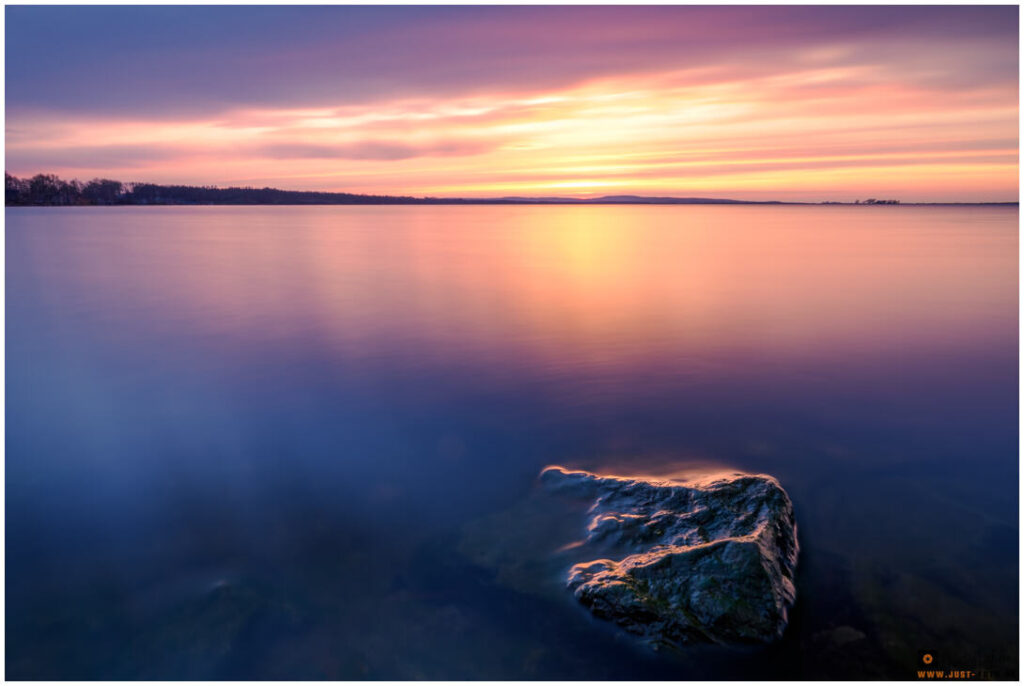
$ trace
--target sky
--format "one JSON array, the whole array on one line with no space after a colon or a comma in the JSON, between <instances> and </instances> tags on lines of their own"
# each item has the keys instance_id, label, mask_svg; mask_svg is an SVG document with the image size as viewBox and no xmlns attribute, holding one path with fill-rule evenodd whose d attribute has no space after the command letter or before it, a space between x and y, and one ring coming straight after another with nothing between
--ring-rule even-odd
<instances>
[{"instance_id":1,"label":"sky","mask_svg":"<svg viewBox=\"0 0 1024 686\"><path fill-rule=\"evenodd\" d=\"M818 201L892 197L908 201L1015 201L1018 195L1018 8L1014 6L792 6L520 7L6 6L6 170L20 177L42 172L75 178L439 196L592 196L630 194Z\"/></svg>"}]
</instances>

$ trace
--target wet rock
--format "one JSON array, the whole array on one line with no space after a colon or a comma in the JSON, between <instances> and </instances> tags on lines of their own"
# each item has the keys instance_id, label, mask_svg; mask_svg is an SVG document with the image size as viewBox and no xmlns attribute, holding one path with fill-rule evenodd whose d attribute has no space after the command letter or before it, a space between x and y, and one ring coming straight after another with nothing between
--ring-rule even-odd
<instances>
[{"instance_id":1,"label":"wet rock","mask_svg":"<svg viewBox=\"0 0 1024 686\"><path fill-rule=\"evenodd\" d=\"M753 643L773 641L782 635L795 597L794 574L799 549L791 500L775 479L764 475L720 475L685 482L613 477L549 466L541 475L541 482L551 491L569 496L593 499L585 539L574 549L591 559L573 565L568 573L568 585L575 597L598 617L608 619L658 645L700 641L720 643Z\"/></svg>"}]
</instances>

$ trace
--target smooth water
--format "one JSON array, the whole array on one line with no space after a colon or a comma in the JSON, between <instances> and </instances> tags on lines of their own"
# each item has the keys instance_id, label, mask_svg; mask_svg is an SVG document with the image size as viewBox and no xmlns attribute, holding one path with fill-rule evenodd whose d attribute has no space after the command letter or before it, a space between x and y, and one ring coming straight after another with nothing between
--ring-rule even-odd
<instances>
[{"instance_id":1,"label":"smooth water","mask_svg":"<svg viewBox=\"0 0 1024 686\"><path fill-rule=\"evenodd\" d=\"M600 206L458 206L454 207L159 207L6 209L6 665L8 678L642 679L647 678L915 678L922 650L935 653L935 665L1010 679L1018 675L1018 212L1004 207ZM582 529L580 513L549 510L534 478L549 463L599 470L672 470L698 462L773 474L792 495L800 528L798 601L784 640L768 648L704 648L655 652L577 605L545 561L563 533Z\"/></svg>"}]
</instances>

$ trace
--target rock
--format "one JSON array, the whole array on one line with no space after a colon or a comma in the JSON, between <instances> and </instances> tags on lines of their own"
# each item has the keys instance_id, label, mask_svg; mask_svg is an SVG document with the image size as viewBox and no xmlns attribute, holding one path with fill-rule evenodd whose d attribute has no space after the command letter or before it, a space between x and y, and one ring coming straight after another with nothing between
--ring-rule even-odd
<instances>
[{"instance_id":1,"label":"rock","mask_svg":"<svg viewBox=\"0 0 1024 686\"><path fill-rule=\"evenodd\" d=\"M597 475L555 466L544 469L540 480L552 492L594 500L584 542L573 549L591 555L608 555L573 565L568 573L568 585L577 599L599 617L609 619L656 645L702 641L718 643L767 643L782 636L795 595L794 576L798 552L796 525L789 497L774 478L763 475L721 475L688 482Z\"/></svg>"}]
</instances>

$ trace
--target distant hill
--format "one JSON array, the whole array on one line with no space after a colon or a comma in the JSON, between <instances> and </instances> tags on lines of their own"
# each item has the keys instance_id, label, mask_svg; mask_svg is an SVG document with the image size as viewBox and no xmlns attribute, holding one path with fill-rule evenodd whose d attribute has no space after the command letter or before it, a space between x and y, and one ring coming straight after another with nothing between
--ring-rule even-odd
<instances>
[{"instance_id":1,"label":"distant hill","mask_svg":"<svg viewBox=\"0 0 1024 686\"><path fill-rule=\"evenodd\" d=\"M529 197L508 196L491 200L481 200L487 202L525 203L536 204L800 204L798 203L783 203L779 201L750 201L715 198L650 196L627 195L608 195L595 198Z\"/></svg>"}]
</instances>

